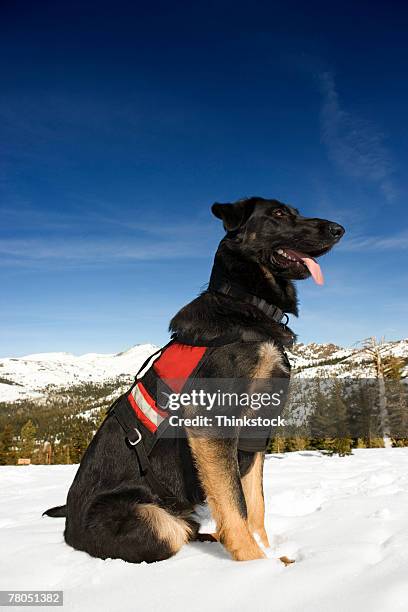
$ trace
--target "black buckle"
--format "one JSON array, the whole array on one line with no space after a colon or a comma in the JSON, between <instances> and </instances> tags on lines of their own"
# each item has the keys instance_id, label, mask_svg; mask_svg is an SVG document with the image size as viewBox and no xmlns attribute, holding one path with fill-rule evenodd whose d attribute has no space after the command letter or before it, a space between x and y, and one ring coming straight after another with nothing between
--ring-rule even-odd
<instances>
[{"instance_id":1,"label":"black buckle","mask_svg":"<svg viewBox=\"0 0 408 612\"><path fill-rule=\"evenodd\" d=\"M142 439L142 436L140 432L137 428L133 428L133 429L135 433L132 432L129 434L127 436L128 443L132 446L136 446Z\"/></svg>"}]
</instances>

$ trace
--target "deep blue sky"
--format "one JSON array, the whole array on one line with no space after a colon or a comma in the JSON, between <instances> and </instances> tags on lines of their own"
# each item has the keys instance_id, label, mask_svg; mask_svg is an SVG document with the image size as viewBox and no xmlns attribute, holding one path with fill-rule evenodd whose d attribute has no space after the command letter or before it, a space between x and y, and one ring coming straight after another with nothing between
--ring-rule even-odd
<instances>
[{"instance_id":1,"label":"deep blue sky","mask_svg":"<svg viewBox=\"0 0 408 612\"><path fill-rule=\"evenodd\" d=\"M0 288L0 356L55 350L115 352L139 342L164 343L170 316L207 282L215 248L222 234L219 222L209 214L210 203L252 195L278 198L299 208L304 214L329 218L344 224L348 233L341 246L321 261L327 284L321 289L310 280L297 284L301 300L300 319L290 321L301 341L330 341L347 345L371 335L399 338L407 336L408 258L407 200L408 10L402 3L210 2L147 3L4 0L0 9Z\"/></svg>"}]
</instances>

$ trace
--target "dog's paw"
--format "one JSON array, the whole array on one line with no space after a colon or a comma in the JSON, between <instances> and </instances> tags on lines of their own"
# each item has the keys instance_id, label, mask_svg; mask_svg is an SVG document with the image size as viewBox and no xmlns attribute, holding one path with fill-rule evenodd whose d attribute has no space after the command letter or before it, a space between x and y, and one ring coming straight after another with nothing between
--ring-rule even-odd
<instances>
[{"instance_id":1,"label":"dog's paw","mask_svg":"<svg viewBox=\"0 0 408 612\"><path fill-rule=\"evenodd\" d=\"M257 546L251 546L250 548L240 549L236 550L231 553L234 560L239 561L247 561L260 559L264 559L267 557L262 550Z\"/></svg>"}]
</instances>

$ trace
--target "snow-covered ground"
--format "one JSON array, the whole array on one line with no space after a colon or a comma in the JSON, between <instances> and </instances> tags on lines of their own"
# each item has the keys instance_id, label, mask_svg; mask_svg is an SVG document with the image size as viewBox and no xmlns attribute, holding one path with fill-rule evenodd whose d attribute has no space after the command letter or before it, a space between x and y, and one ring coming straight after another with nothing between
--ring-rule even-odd
<instances>
[{"instance_id":1,"label":"snow-covered ground","mask_svg":"<svg viewBox=\"0 0 408 612\"><path fill-rule=\"evenodd\" d=\"M268 456L265 469L267 525L271 543L267 560L240 563L232 562L220 544L193 543L186 546L173 558L162 563L134 565L117 560L97 560L66 546L63 540L63 519L41 518L41 512L50 506L62 503L75 472L76 466L0 467L0 475L2 503L0 509L1 549L0 589L64 589L65 609L71 611L174 611L182 609L213 611L335 612L408 610L408 448L357 450L350 458L325 457L316 452L302 452ZM296 559L296 563L285 568L278 559L281 554Z\"/></svg>"}]
</instances>

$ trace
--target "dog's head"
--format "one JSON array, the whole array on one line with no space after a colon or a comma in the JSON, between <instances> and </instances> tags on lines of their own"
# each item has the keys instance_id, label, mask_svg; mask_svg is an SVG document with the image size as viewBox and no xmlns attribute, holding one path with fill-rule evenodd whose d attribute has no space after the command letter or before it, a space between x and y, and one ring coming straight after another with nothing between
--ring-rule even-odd
<instances>
[{"instance_id":1,"label":"dog's head","mask_svg":"<svg viewBox=\"0 0 408 612\"><path fill-rule=\"evenodd\" d=\"M323 277L316 259L327 252L340 240L344 233L344 228L337 223L317 218L308 218L301 216L298 210L276 200L269 200L258 197L252 197L229 204L214 203L211 210L215 216L222 220L227 234L227 239L234 241L240 249L241 254L262 266L275 276L289 280L302 280L312 275L317 284L323 284Z\"/></svg>"}]
</instances>

